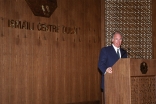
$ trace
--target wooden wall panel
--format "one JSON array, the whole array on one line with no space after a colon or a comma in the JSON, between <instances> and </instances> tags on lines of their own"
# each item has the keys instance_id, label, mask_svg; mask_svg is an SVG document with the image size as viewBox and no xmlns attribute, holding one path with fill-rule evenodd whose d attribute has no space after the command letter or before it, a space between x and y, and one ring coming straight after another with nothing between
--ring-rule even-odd
<instances>
[{"instance_id":1,"label":"wooden wall panel","mask_svg":"<svg viewBox=\"0 0 156 104\"><path fill-rule=\"evenodd\" d=\"M105 34L106 36L105 31L105 1L101 0L101 39L100 37L101 41L101 47L104 47L105 45Z\"/></svg>"},{"instance_id":2,"label":"wooden wall panel","mask_svg":"<svg viewBox=\"0 0 156 104\"><path fill-rule=\"evenodd\" d=\"M100 76L97 67L98 57L101 44L100 40L101 34L100 6L101 2L100 0L57 0L58 4L58 7L51 16L50 18L40 17L34 16L31 10L25 1L26 0L1 0L0 7L0 59L1 57L0 64L0 103L3 104L79 104L77 103L86 104L91 103L95 104L99 103L101 99L100 92ZM17 28L8 27L8 20L13 20L26 21L35 24L35 28L34 30L21 29ZM59 26L59 32L39 31L36 26L39 23L49 24ZM61 30L63 26L70 28L77 28L77 34L70 34Z\"/></svg>"},{"instance_id":3,"label":"wooden wall panel","mask_svg":"<svg viewBox=\"0 0 156 104\"><path fill-rule=\"evenodd\" d=\"M10 44L6 44L9 43L10 43L10 38L7 38L9 33L9 31L4 31L6 32L1 31L0 44L1 53L0 56L1 59L0 64L1 64L0 67L0 84L1 82L0 87L0 103L4 104L7 103L5 104L9 103L9 99L8 101L10 94L9 96L10 90L10 73L11 75L10 70L10 66L11 68L10 61L10 53L11 55L10 48ZM3 24L2 21L1 23ZM0 28L3 29L5 28Z\"/></svg>"},{"instance_id":4,"label":"wooden wall panel","mask_svg":"<svg viewBox=\"0 0 156 104\"><path fill-rule=\"evenodd\" d=\"M155 8L156 1L154 0L152 0L152 27L153 41L153 59L156 59L156 40L155 42L156 38L156 17L155 19L156 13L156 6Z\"/></svg>"}]
</instances>

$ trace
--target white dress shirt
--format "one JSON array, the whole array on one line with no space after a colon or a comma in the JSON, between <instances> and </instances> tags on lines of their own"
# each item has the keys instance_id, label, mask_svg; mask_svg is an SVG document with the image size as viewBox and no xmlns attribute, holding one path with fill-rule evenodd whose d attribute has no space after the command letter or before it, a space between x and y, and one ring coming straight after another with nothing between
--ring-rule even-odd
<instances>
[{"instance_id":1,"label":"white dress shirt","mask_svg":"<svg viewBox=\"0 0 156 104\"><path fill-rule=\"evenodd\" d=\"M119 55L121 59L121 55L120 48L115 47L113 44L112 45L114 48L117 54L117 49L119 49Z\"/></svg>"}]
</instances>

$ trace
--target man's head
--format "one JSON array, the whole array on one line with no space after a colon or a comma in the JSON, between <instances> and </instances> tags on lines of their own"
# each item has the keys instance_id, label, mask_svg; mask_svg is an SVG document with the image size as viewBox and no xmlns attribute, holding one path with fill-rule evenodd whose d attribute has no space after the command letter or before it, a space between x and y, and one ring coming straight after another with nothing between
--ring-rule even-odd
<instances>
[{"instance_id":1,"label":"man's head","mask_svg":"<svg viewBox=\"0 0 156 104\"><path fill-rule=\"evenodd\" d=\"M119 48L122 42L122 34L119 32L114 32L112 35L112 43L115 47Z\"/></svg>"}]
</instances>

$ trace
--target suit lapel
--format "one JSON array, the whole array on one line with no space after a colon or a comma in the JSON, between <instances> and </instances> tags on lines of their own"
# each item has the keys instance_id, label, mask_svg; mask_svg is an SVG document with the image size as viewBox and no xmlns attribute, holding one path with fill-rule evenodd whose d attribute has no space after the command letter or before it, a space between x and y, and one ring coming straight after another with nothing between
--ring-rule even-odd
<instances>
[{"instance_id":1,"label":"suit lapel","mask_svg":"<svg viewBox=\"0 0 156 104\"><path fill-rule=\"evenodd\" d=\"M124 55L125 57L126 51L120 48L121 56L122 59L123 57Z\"/></svg>"},{"instance_id":2,"label":"suit lapel","mask_svg":"<svg viewBox=\"0 0 156 104\"><path fill-rule=\"evenodd\" d=\"M118 59L118 56L113 46L111 46L111 51L110 51L114 58Z\"/></svg>"}]
</instances>

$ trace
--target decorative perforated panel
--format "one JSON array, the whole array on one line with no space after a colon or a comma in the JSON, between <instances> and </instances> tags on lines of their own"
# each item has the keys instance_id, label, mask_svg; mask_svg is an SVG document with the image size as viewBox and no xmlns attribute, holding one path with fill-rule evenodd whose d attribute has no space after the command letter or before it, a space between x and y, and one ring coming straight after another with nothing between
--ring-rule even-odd
<instances>
[{"instance_id":1,"label":"decorative perforated panel","mask_svg":"<svg viewBox=\"0 0 156 104\"><path fill-rule=\"evenodd\" d=\"M123 35L124 39L123 40L122 48L126 49L128 53L128 57L131 58L135 58L152 59L152 19L151 14L152 16L151 5L152 0L105 0L105 34L106 38L105 42L106 46L110 45L111 43L111 35L115 30L119 31L124 34Z\"/></svg>"},{"instance_id":2,"label":"decorative perforated panel","mask_svg":"<svg viewBox=\"0 0 156 104\"><path fill-rule=\"evenodd\" d=\"M145 77L131 77L131 103L134 104L156 104L156 98L155 100L156 96L156 88L155 88L156 86L155 81L156 83L155 76L147 76Z\"/></svg>"}]
</instances>

